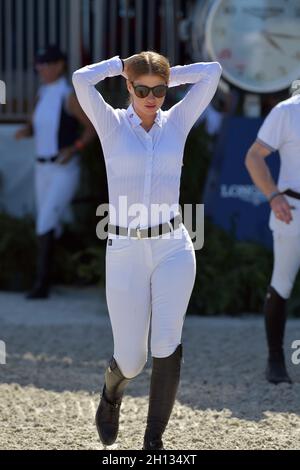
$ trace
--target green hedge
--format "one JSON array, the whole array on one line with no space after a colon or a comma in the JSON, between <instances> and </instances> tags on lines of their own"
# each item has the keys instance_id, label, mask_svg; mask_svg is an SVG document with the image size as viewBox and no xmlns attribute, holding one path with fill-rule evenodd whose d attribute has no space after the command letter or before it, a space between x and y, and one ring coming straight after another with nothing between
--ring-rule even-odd
<instances>
[{"instance_id":1,"label":"green hedge","mask_svg":"<svg viewBox=\"0 0 300 470\"><path fill-rule=\"evenodd\" d=\"M272 268L272 253L262 246L252 243L234 241L232 237L206 219L205 224L205 234L204 247L196 252L197 268L197 273L194 290L191 300L191 312L209 315L219 313L238 314L242 312L257 312L261 310L266 288L268 284Z\"/></svg>"},{"instance_id":2,"label":"green hedge","mask_svg":"<svg viewBox=\"0 0 300 470\"><path fill-rule=\"evenodd\" d=\"M0 213L0 289L17 291L30 288L34 281L36 266L36 254L37 246L33 220L29 217L22 219L18 219L4 213ZM91 246L85 246L83 242L77 226L65 226L65 230L63 236L57 241L56 246L52 272L52 277L54 282L65 284L88 284L99 283L104 284L105 269L105 245L103 241ZM84 229L81 234L84 235Z\"/></svg>"},{"instance_id":3,"label":"green hedge","mask_svg":"<svg viewBox=\"0 0 300 470\"><path fill-rule=\"evenodd\" d=\"M4 214L0 214L0 289L8 289L17 290L29 287L35 264L35 258L36 242L33 227L33 222L31 218L17 219Z\"/></svg>"}]
</instances>

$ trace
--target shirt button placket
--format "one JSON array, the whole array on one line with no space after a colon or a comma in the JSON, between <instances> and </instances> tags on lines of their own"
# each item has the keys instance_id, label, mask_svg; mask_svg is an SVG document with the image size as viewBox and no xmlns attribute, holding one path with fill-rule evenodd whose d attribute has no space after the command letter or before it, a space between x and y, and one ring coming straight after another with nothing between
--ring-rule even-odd
<instances>
[{"instance_id":1,"label":"shirt button placket","mask_svg":"<svg viewBox=\"0 0 300 470\"><path fill-rule=\"evenodd\" d=\"M150 201L151 199L151 183L152 175L153 157L153 153L152 140L149 134L146 138L147 140L147 159L145 177L144 189L144 193L143 198L145 207L147 207L148 213L148 217L152 216L151 215Z\"/></svg>"}]
</instances>

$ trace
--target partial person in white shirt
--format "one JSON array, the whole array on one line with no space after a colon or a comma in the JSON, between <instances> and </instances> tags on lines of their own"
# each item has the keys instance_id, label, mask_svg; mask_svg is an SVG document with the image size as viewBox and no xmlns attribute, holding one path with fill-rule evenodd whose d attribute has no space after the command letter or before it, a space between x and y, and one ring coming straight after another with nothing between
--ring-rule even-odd
<instances>
[{"instance_id":1,"label":"partial person in white shirt","mask_svg":"<svg viewBox=\"0 0 300 470\"><path fill-rule=\"evenodd\" d=\"M96 415L96 426L103 445L112 445L117 438L120 406L125 387L131 379L141 372L147 360L149 330L151 325L151 352L153 360L148 413L143 449L163 449L162 437L172 411L178 387L182 354L181 334L186 311L195 280L196 268L194 248L188 232L181 220L179 204L179 191L183 154L186 139L192 126L211 100L217 88L222 68L218 63L196 63L188 65L171 67L167 58L153 51L145 51L123 60L117 56L79 69L73 75L73 82L79 102L94 126L102 143L107 172L110 208L108 231L109 235L106 250L106 294L114 341L114 352L106 372L102 396ZM127 109L115 109L107 103L94 86L105 78L119 75L125 77L131 103ZM165 111L161 110L168 88L187 83L195 84L181 101ZM168 208L163 213L153 210L159 205ZM128 211L121 202L121 198L126 198ZM138 211L134 214L129 210L137 207Z\"/></svg>"},{"instance_id":2,"label":"partial person in white shirt","mask_svg":"<svg viewBox=\"0 0 300 470\"><path fill-rule=\"evenodd\" d=\"M35 58L35 67L41 80L41 84L38 90L34 111L27 124L16 132L15 138L19 140L27 137L34 136L36 158L35 165L35 197L37 213L36 222L36 230L38 246L36 279L33 288L27 295L27 299L41 299L49 296L51 266L54 252L55 239L62 234L62 218L76 191L79 182L80 170L80 152L95 136L95 132L90 122L82 110L71 86L68 82L65 74L67 61L66 55L54 44L38 51ZM79 130L81 124L84 131Z\"/></svg>"},{"instance_id":3,"label":"partial person in white shirt","mask_svg":"<svg viewBox=\"0 0 300 470\"><path fill-rule=\"evenodd\" d=\"M291 294L294 283L300 264L300 124L300 96L296 95L279 103L274 107L266 118L260 129L256 140L249 150L246 157L246 166L254 183L265 195L270 203L271 211L269 222L269 226L273 234L273 241L274 261L272 277L268 288L264 306L265 324L269 355L266 371L266 378L271 383L292 382L286 370L283 345L286 320L286 303ZM265 161L266 157L276 150L280 153L280 170L277 185L274 180Z\"/></svg>"}]
</instances>

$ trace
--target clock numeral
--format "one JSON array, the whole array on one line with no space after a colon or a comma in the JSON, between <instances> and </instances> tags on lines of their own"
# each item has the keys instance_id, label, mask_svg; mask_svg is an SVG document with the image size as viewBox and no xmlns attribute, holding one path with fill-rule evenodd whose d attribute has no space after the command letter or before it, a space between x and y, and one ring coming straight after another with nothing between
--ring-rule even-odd
<instances>
[{"instance_id":1,"label":"clock numeral","mask_svg":"<svg viewBox=\"0 0 300 470\"><path fill-rule=\"evenodd\" d=\"M223 10L224 14L233 15L235 14L237 10L235 6L231 5L227 5L229 6L224 6Z\"/></svg>"},{"instance_id":2,"label":"clock numeral","mask_svg":"<svg viewBox=\"0 0 300 470\"><path fill-rule=\"evenodd\" d=\"M237 71L240 75L244 74L246 66L246 64L242 63L240 64L236 64L235 66Z\"/></svg>"}]
</instances>

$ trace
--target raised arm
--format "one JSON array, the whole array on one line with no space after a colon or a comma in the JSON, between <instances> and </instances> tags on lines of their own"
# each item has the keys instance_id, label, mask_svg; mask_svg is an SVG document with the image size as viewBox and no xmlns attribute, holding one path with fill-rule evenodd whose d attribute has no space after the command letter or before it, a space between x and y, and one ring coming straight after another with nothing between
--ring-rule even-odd
<instances>
[{"instance_id":1,"label":"raised arm","mask_svg":"<svg viewBox=\"0 0 300 470\"><path fill-rule=\"evenodd\" d=\"M217 62L204 63L201 62L187 65L171 67L169 85L169 87L172 87L189 83L195 83L181 101L176 104L168 111L170 119L179 127L186 136L195 122L206 108L215 94L222 71L221 65Z\"/></svg>"},{"instance_id":2,"label":"raised arm","mask_svg":"<svg viewBox=\"0 0 300 470\"><path fill-rule=\"evenodd\" d=\"M122 74L122 62L118 55L113 57L113 58L83 67L74 72L72 76L72 80L78 100L82 108L94 126L101 140L106 138L115 130L119 123L119 118L115 109L104 100L100 93L96 90L95 85L106 78L117 76Z\"/></svg>"}]
</instances>

